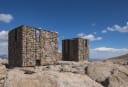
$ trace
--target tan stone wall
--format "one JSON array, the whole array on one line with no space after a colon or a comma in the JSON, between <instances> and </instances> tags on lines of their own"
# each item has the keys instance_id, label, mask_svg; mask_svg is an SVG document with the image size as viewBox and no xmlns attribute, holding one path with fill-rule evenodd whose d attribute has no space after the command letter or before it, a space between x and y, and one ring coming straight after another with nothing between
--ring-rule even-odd
<instances>
[{"instance_id":1,"label":"tan stone wall","mask_svg":"<svg viewBox=\"0 0 128 87\"><path fill-rule=\"evenodd\" d=\"M89 60L89 41L87 40L82 39L78 39L78 57L79 61L88 60Z\"/></svg>"},{"instance_id":2,"label":"tan stone wall","mask_svg":"<svg viewBox=\"0 0 128 87\"><path fill-rule=\"evenodd\" d=\"M23 51L22 56L23 62L23 66L34 66L35 64L35 52L33 51L34 47L35 39L35 29L24 26L25 27L22 27L21 31L22 29L22 39L23 37L22 42L22 53Z\"/></svg>"},{"instance_id":3,"label":"tan stone wall","mask_svg":"<svg viewBox=\"0 0 128 87\"><path fill-rule=\"evenodd\" d=\"M41 61L42 64L49 62L53 62L57 60L58 54L58 50L57 52L58 48L58 34L56 33L44 31L41 32L41 36L40 40L42 45L41 46L42 50L41 48L41 52L44 53L40 55L43 57Z\"/></svg>"},{"instance_id":4,"label":"tan stone wall","mask_svg":"<svg viewBox=\"0 0 128 87\"><path fill-rule=\"evenodd\" d=\"M75 38L73 39L67 39L62 41L62 59L68 61L82 61L90 59L89 58L89 41L84 39L79 38Z\"/></svg>"},{"instance_id":5,"label":"tan stone wall","mask_svg":"<svg viewBox=\"0 0 128 87\"><path fill-rule=\"evenodd\" d=\"M22 27L18 27L18 28L13 30L9 32L9 60L10 65L15 66L30 66L41 65L51 63L57 61L59 59L58 56L58 35L57 33L44 30L41 30L26 26L20 26ZM16 42L15 40L15 36L17 33L17 38L18 38ZM39 35L36 34L37 30ZM38 65L37 63L38 61Z\"/></svg>"}]
</instances>

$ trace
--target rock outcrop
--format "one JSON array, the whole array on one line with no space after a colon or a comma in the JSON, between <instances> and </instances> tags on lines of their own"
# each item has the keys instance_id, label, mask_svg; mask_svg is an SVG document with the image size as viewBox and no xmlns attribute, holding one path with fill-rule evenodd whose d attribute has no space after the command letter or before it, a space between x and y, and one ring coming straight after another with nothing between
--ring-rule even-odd
<instances>
[{"instance_id":1,"label":"rock outcrop","mask_svg":"<svg viewBox=\"0 0 128 87\"><path fill-rule=\"evenodd\" d=\"M5 66L0 64L0 87L4 87L4 84L6 76L7 70L6 72L6 67Z\"/></svg>"},{"instance_id":2,"label":"rock outcrop","mask_svg":"<svg viewBox=\"0 0 128 87\"><path fill-rule=\"evenodd\" d=\"M8 62L8 60L6 59L1 59L0 57L0 64L7 64Z\"/></svg>"},{"instance_id":3,"label":"rock outcrop","mask_svg":"<svg viewBox=\"0 0 128 87\"><path fill-rule=\"evenodd\" d=\"M124 66L121 64L114 64L114 63L110 61L102 62L104 61L94 62L79 62L63 61L59 61L53 64L49 65L40 66L30 67L15 67L10 69L5 67L5 62L2 61L0 64L0 87L128 87L128 69Z\"/></svg>"},{"instance_id":4,"label":"rock outcrop","mask_svg":"<svg viewBox=\"0 0 128 87\"><path fill-rule=\"evenodd\" d=\"M63 72L49 71L45 71L31 74L27 75L29 74L24 74L24 72L16 70L11 70L13 71L9 71L5 85L5 87L104 87L102 86L91 79L88 76L84 75L84 76L79 74L75 74L67 72Z\"/></svg>"},{"instance_id":5,"label":"rock outcrop","mask_svg":"<svg viewBox=\"0 0 128 87\"><path fill-rule=\"evenodd\" d=\"M128 69L123 66L111 63L112 62L93 62L95 63L91 63L88 65L87 72L88 76L97 82L100 83L105 87L127 87L128 85Z\"/></svg>"}]
</instances>

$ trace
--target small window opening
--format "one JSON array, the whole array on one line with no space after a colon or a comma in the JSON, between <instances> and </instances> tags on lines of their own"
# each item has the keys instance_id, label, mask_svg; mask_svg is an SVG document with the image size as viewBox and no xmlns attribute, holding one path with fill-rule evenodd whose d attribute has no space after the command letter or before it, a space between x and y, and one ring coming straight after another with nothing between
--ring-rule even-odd
<instances>
[{"instance_id":1,"label":"small window opening","mask_svg":"<svg viewBox=\"0 0 128 87\"><path fill-rule=\"evenodd\" d=\"M40 37L40 30L36 30L36 37Z\"/></svg>"},{"instance_id":2,"label":"small window opening","mask_svg":"<svg viewBox=\"0 0 128 87\"><path fill-rule=\"evenodd\" d=\"M40 60L36 60L36 65L39 66L41 65L41 61Z\"/></svg>"}]
</instances>

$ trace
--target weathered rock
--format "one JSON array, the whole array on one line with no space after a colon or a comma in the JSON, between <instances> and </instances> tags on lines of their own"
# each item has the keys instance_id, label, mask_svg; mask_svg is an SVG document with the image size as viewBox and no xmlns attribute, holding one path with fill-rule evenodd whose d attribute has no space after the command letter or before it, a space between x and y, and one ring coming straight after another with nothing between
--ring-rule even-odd
<instances>
[{"instance_id":1,"label":"weathered rock","mask_svg":"<svg viewBox=\"0 0 128 87\"><path fill-rule=\"evenodd\" d=\"M78 62L64 61L60 61L56 62L56 64L52 65L39 66L35 67L24 67L20 68L22 67L16 69L18 69L22 70L22 71L30 73L33 72L39 72L48 70L52 71L65 72L70 72L80 74L85 74L85 69L89 63L90 62L84 61L86 62Z\"/></svg>"},{"instance_id":2,"label":"weathered rock","mask_svg":"<svg viewBox=\"0 0 128 87\"><path fill-rule=\"evenodd\" d=\"M67 72L59 73L61 72L50 71L46 71L30 74L24 74L24 72L22 71L16 70L12 70L8 72L8 76L7 76L8 78L7 79L4 87L104 87L102 86L89 78L89 77L85 75L75 74Z\"/></svg>"},{"instance_id":3,"label":"weathered rock","mask_svg":"<svg viewBox=\"0 0 128 87\"><path fill-rule=\"evenodd\" d=\"M105 79L109 77L110 75L111 77L111 72L113 68L113 66L112 65L107 63L108 64L100 62L94 62L96 63L91 63L89 64L87 69L87 73L92 79L97 81L100 82L105 81Z\"/></svg>"},{"instance_id":4,"label":"weathered rock","mask_svg":"<svg viewBox=\"0 0 128 87\"><path fill-rule=\"evenodd\" d=\"M108 81L109 81L108 84L109 82L108 87L128 87L128 76L124 74L119 74L115 75L109 78Z\"/></svg>"},{"instance_id":5,"label":"weathered rock","mask_svg":"<svg viewBox=\"0 0 128 87\"><path fill-rule=\"evenodd\" d=\"M8 62L8 60L6 59L1 59L0 57L0 64L7 64Z\"/></svg>"},{"instance_id":6,"label":"weathered rock","mask_svg":"<svg viewBox=\"0 0 128 87\"><path fill-rule=\"evenodd\" d=\"M90 63L88 66L87 71L87 75L88 73L89 77L105 86L105 87L127 87L126 84L127 86L128 78L128 68L127 70L124 66L115 64L108 62L93 62L95 63ZM121 86L119 85L124 84L124 86L123 85Z\"/></svg>"},{"instance_id":7,"label":"weathered rock","mask_svg":"<svg viewBox=\"0 0 128 87\"><path fill-rule=\"evenodd\" d=\"M81 62L77 62L65 61L58 61L57 64L58 65L62 66L58 69L61 69L58 71L65 72L69 72L81 74L85 74L85 69L89 63L88 61Z\"/></svg>"},{"instance_id":8,"label":"weathered rock","mask_svg":"<svg viewBox=\"0 0 128 87\"><path fill-rule=\"evenodd\" d=\"M109 81L108 84L109 82L108 87L127 87L128 85L128 70L122 66L119 66L119 67L114 70L113 69L113 73L112 76L107 80Z\"/></svg>"},{"instance_id":9,"label":"weathered rock","mask_svg":"<svg viewBox=\"0 0 128 87\"><path fill-rule=\"evenodd\" d=\"M16 67L12 69L6 69L5 65L3 64L3 60L0 61L2 61L0 64L0 87L104 87L127 87L128 83L128 69L125 67L119 64L114 64L111 62L93 62L91 63L86 61L82 62L61 61L59 61L50 65L39 66L33 67Z\"/></svg>"},{"instance_id":10,"label":"weathered rock","mask_svg":"<svg viewBox=\"0 0 128 87\"><path fill-rule=\"evenodd\" d=\"M3 87L6 76L6 67L5 66L0 64L0 87Z\"/></svg>"}]
</instances>

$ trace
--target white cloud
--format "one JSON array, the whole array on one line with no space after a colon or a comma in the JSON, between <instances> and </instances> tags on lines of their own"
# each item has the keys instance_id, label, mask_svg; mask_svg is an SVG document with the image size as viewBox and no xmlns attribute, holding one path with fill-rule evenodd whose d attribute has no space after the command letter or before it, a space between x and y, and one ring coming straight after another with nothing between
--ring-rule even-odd
<instances>
[{"instance_id":1,"label":"white cloud","mask_svg":"<svg viewBox=\"0 0 128 87\"><path fill-rule=\"evenodd\" d=\"M128 53L128 48L119 48L121 49L113 48L103 47L100 47L92 49L90 51L90 57L94 59L104 59L113 57L123 55Z\"/></svg>"},{"instance_id":2,"label":"white cloud","mask_svg":"<svg viewBox=\"0 0 128 87\"><path fill-rule=\"evenodd\" d=\"M116 30L110 27L107 27L107 28L106 32L107 30L110 31L114 31Z\"/></svg>"},{"instance_id":3,"label":"white cloud","mask_svg":"<svg viewBox=\"0 0 128 87\"><path fill-rule=\"evenodd\" d=\"M128 32L128 21L125 26L115 25L111 27L109 27L108 26L107 31L113 31L124 32Z\"/></svg>"},{"instance_id":4,"label":"white cloud","mask_svg":"<svg viewBox=\"0 0 128 87\"><path fill-rule=\"evenodd\" d=\"M3 54L7 54L8 44L8 31L0 31L0 55Z\"/></svg>"},{"instance_id":5,"label":"white cloud","mask_svg":"<svg viewBox=\"0 0 128 87\"><path fill-rule=\"evenodd\" d=\"M101 51L112 52L123 51L127 51L128 53L128 49L124 48L120 49L112 48L102 47L97 48L93 49L93 50L97 51Z\"/></svg>"},{"instance_id":6,"label":"white cloud","mask_svg":"<svg viewBox=\"0 0 128 87\"><path fill-rule=\"evenodd\" d=\"M79 37L81 37L85 35L84 33L80 33L76 35Z\"/></svg>"},{"instance_id":7,"label":"white cloud","mask_svg":"<svg viewBox=\"0 0 128 87\"><path fill-rule=\"evenodd\" d=\"M107 30L102 30L102 33L107 33Z\"/></svg>"},{"instance_id":8,"label":"white cloud","mask_svg":"<svg viewBox=\"0 0 128 87\"><path fill-rule=\"evenodd\" d=\"M87 34L81 33L80 32L77 36L84 39L89 39L91 41L101 40L103 38L101 37L96 37L95 35L91 34L85 35Z\"/></svg>"},{"instance_id":9,"label":"white cloud","mask_svg":"<svg viewBox=\"0 0 128 87\"><path fill-rule=\"evenodd\" d=\"M9 23L13 20L13 16L10 14L5 14L1 13L0 16L0 21L2 22Z\"/></svg>"},{"instance_id":10,"label":"white cloud","mask_svg":"<svg viewBox=\"0 0 128 87\"><path fill-rule=\"evenodd\" d=\"M0 43L8 41L8 31L6 31L2 30L4 31L0 31Z\"/></svg>"}]
</instances>

